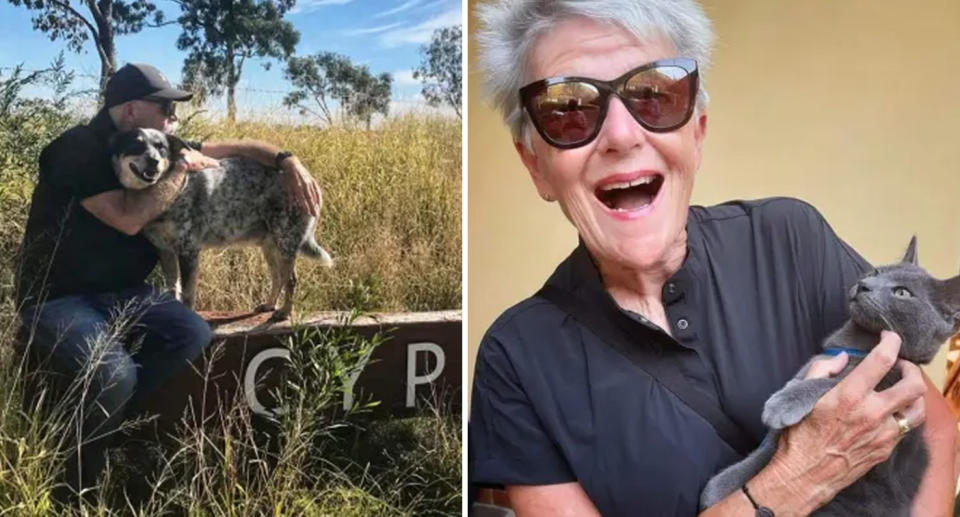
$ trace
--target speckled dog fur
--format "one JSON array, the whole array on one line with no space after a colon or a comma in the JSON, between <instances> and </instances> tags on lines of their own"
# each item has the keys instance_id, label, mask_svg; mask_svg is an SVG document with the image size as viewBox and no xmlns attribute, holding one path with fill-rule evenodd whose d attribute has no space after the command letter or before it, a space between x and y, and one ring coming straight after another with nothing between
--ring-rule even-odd
<instances>
[{"instance_id":1,"label":"speckled dog fur","mask_svg":"<svg viewBox=\"0 0 960 517\"><path fill-rule=\"evenodd\" d=\"M192 308L196 293L199 253L204 248L237 244L260 245L271 274L272 286L270 297L256 311L275 311L280 292L284 291L283 306L273 314L273 319L285 319L290 316L297 280L294 265L298 251L332 266L331 256L316 243L313 236L317 219L290 205L278 171L242 157L220 159L220 166L188 174L185 186L175 201L163 214L143 228L143 233L158 250L161 265L167 284L184 304ZM111 146L114 168L123 185L128 188L146 188L157 182L163 173L171 169L175 159L186 144L177 138L152 129L136 129L116 135Z\"/></svg>"}]
</instances>

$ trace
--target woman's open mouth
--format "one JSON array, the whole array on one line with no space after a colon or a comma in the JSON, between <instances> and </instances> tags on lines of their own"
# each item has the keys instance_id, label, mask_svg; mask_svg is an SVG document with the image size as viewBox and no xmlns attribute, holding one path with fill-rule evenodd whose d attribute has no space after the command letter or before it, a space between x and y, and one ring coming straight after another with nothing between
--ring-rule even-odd
<instances>
[{"instance_id":1,"label":"woman's open mouth","mask_svg":"<svg viewBox=\"0 0 960 517\"><path fill-rule=\"evenodd\" d=\"M656 198L665 179L662 174L653 174L639 177L626 181L609 181L597 187L594 193L598 200L615 213L627 215L632 212L637 212L651 205Z\"/></svg>"}]
</instances>

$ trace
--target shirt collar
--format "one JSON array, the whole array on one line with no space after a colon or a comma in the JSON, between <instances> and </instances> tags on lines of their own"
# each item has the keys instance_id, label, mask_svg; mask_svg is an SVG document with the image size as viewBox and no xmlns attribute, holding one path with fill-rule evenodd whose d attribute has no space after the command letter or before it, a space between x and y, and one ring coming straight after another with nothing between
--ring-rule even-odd
<instances>
[{"instance_id":1,"label":"shirt collar","mask_svg":"<svg viewBox=\"0 0 960 517\"><path fill-rule=\"evenodd\" d=\"M585 245L581 237L577 247L561 264L550 278L547 283L567 290L586 301L599 304L605 309L614 310L621 310L607 290L604 285L597 266ZM692 297L696 286L695 280L701 267L702 244L696 211L688 210L687 225L687 253L680 268L665 284L663 297L664 303L670 303L680 296ZM675 285L672 293L668 293L667 289L671 283Z\"/></svg>"}]
</instances>

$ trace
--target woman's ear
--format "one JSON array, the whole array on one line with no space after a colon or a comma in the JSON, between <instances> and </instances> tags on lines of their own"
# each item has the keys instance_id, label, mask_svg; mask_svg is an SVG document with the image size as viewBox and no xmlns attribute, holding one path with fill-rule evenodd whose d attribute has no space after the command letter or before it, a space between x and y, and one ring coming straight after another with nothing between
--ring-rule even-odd
<instances>
[{"instance_id":1,"label":"woman's ear","mask_svg":"<svg viewBox=\"0 0 960 517\"><path fill-rule=\"evenodd\" d=\"M529 173L541 198L548 202L557 200L553 187L543 174L541 170L536 155L520 140L514 142L517 151L522 161Z\"/></svg>"}]
</instances>

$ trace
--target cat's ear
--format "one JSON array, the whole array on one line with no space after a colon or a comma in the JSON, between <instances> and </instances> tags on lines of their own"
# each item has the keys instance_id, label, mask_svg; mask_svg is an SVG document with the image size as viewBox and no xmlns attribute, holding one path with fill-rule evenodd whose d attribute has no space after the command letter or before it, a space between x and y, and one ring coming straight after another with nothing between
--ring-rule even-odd
<instances>
[{"instance_id":1,"label":"cat's ear","mask_svg":"<svg viewBox=\"0 0 960 517\"><path fill-rule=\"evenodd\" d=\"M915 234L910 241L907 249L902 260L903 263L909 263L914 265L918 265L917 258L917 252L916 248L917 244L917 239Z\"/></svg>"}]
</instances>

